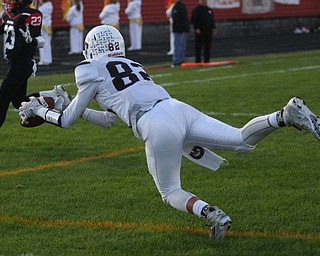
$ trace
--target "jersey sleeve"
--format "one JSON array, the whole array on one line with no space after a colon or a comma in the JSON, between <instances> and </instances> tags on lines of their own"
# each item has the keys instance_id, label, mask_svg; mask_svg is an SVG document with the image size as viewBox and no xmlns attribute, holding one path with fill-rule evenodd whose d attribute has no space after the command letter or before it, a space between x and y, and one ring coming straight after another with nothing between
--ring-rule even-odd
<instances>
[{"instance_id":1,"label":"jersey sleeve","mask_svg":"<svg viewBox=\"0 0 320 256\"><path fill-rule=\"evenodd\" d=\"M30 31L32 38L37 37L41 35L42 19L42 13L38 11L35 11L28 13L29 14L25 21L29 26Z\"/></svg>"},{"instance_id":2,"label":"jersey sleeve","mask_svg":"<svg viewBox=\"0 0 320 256\"><path fill-rule=\"evenodd\" d=\"M100 111L92 109L86 108L82 115L82 119L103 127L106 128L111 128L115 122L119 119L117 115L107 111Z\"/></svg>"},{"instance_id":3,"label":"jersey sleeve","mask_svg":"<svg viewBox=\"0 0 320 256\"><path fill-rule=\"evenodd\" d=\"M78 89L79 88L85 84L87 83L94 82L102 81L103 79L99 77L99 73L96 67L89 61L83 61L76 67L75 72L75 78Z\"/></svg>"}]
</instances>

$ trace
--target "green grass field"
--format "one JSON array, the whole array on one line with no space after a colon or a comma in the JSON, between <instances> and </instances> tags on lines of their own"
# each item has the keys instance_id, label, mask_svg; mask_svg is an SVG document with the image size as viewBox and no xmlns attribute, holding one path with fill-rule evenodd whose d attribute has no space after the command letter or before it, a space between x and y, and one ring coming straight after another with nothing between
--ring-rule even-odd
<instances>
[{"instance_id":1,"label":"green grass field","mask_svg":"<svg viewBox=\"0 0 320 256\"><path fill-rule=\"evenodd\" d=\"M233 225L225 239L217 241L208 238L209 230L204 219L180 212L163 203L148 172L142 142L134 137L130 129L120 122L111 129L104 129L79 119L71 129L63 129L47 124L34 128L24 128L20 126L18 113L11 108L6 121L0 132L1 143L0 156L0 256L7 256L108 255L227 255L289 255L320 255L320 143L310 134L291 128L279 129L259 144L254 152L246 154L224 151L216 152L227 159L230 164L222 166L216 173L183 159L182 168L182 184L184 188L227 212L233 220ZM165 86L171 95L196 107L200 110L239 128L256 115L267 114L282 108L292 96L301 96L315 113L320 114L319 90L320 86L320 50L298 53L254 56L237 58L239 64L219 67L183 68L154 70L149 72L156 82ZM76 91L73 74L55 74L50 76L40 76L29 80L29 92L50 89L57 84L64 84L69 92L74 95Z\"/></svg>"}]
</instances>

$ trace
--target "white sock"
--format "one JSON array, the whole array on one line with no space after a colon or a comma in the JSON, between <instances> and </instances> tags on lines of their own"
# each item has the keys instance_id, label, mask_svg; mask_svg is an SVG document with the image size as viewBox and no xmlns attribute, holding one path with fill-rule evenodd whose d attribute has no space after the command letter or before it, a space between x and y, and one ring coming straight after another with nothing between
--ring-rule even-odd
<instances>
[{"instance_id":1,"label":"white sock","mask_svg":"<svg viewBox=\"0 0 320 256\"><path fill-rule=\"evenodd\" d=\"M278 110L277 112L275 112L269 115L269 123L270 123L272 127L277 128L279 128L278 117L277 119L278 114Z\"/></svg>"},{"instance_id":2,"label":"white sock","mask_svg":"<svg viewBox=\"0 0 320 256\"><path fill-rule=\"evenodd\" d=\"M203 208L207 205L209 204L201 200L198 200L194 203L193 208L193 212L196 216L201 217L205 217L201 215L201 212Z\"/></svg>"}]
</instances>

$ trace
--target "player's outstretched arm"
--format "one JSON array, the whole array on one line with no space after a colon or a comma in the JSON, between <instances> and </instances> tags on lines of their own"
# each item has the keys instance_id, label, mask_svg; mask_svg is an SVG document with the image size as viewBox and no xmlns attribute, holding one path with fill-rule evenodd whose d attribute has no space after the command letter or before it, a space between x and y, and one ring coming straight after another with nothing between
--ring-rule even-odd
<instances>
[{"instance_id":1,"label":"player's outstretched arm","mask_svg":"<svg viewBox=\"0 0 320 256\"><path fill-rule=\"evenodd\" d=\"M40 117L47 122L61 127L61 112L58 112L54 110L48 108L42 105L36 97L29 97L30 101L28 102L22 102L21 106L19 109L19 114L21 118L21 124L28 124L28 120L30 117L34 117L38 116Z\"/></svg>"}]
</instances>

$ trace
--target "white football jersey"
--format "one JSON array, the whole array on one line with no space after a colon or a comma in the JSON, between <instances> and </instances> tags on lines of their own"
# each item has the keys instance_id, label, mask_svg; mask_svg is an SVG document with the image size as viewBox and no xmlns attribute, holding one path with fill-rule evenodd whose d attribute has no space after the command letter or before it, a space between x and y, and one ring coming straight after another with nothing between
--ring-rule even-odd
<instances>
[{"instance_id":1,"label":"white football jersey","mask_svg":"<svg viewBox=\"0 0 320 256\"><path fill-rule=\"evenodd\" d=\"M112 111L130 127L135 128L136 124L136 118L137 114L149 110L158 102L162 100L171 98L165 89L154 82L146 72L141 64L126 58L119 57L115 58L102 58L98 60L86 60L81 62L75 69L75 77L78 90L77 95L65 111L61 120L61 127L70 127L83 112L93 99L97 101L103 110Z\"/></svg>"},{"instance_id":2,"label":"white football jersey","mask_svg":"<svg viewBox=\"0 0 320 256\"><path fill-rule=\"evenodd\" d=\"M127 14L128 19L133 19L140 18L141 16L141 9L142 1L140 0L136 0L128 2L128 5L126 9L125 10L126 16Z\"/></svg>"},{"instance_id":3,"label":"white football jersey","mask_svg":"<svg viewBox=\"0 0 320 256\"><path fill-rule=\"evenodd\" d=\"M117 3L105 5L103 9L99 15L99 17L102 25L103 24L108 25L113 24L119 22L120 17L119 19L120 4L118 1Z\"/></svg>"}]
</instances>

